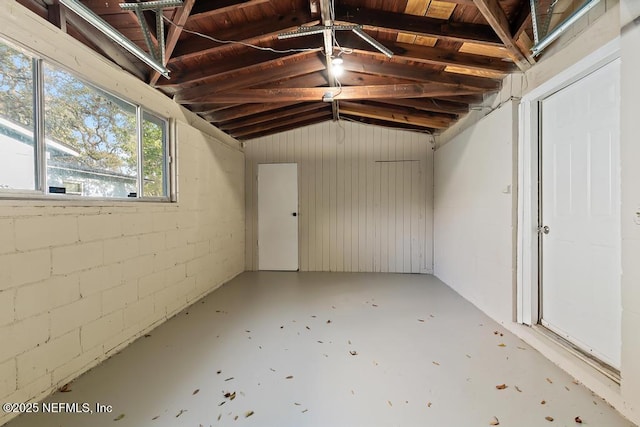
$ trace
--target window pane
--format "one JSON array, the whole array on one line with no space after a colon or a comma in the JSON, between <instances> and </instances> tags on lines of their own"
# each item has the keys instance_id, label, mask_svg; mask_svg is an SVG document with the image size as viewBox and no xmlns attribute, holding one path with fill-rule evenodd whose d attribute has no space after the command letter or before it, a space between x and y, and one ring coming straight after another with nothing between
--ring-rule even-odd
<instances>
[{"instance_id":1,"label":"window pane","mask_svg":"<svg viewBox=\"0 0 640 427\"><path fill-rule=\"evenodd\" d=\"M33 63L30 57L0 41L0 189L13 189L32 190L36 189L35 176L35 155L33 111Z\"/></svg>"},{"instance_id":2,"label":"window pane","mask_svg":"<svg viewBox=\"0 0 640 427\"><path fill-rule=\"evenodd\" d=\"M137 156L136 107L87 84L65 71L46 65L44 69L45 115L45 125L47 154L47 175L49 192L61 192L99 197L126 197L137 193Z\"/></svg>"},{"instance_id":3,"label":"window pane","mask_svg":"<svg viewBox=\"0 0 640 427\"><path fill-rule=\"evenodd\" d=\"M165 167L166 145L166 123L165 121L145 112L144 114L143 133L143 175L144 179L143 194L146 197L161 197L166 196L166 184L165 180L166 174Z\"/></svg>"}]
</instances>

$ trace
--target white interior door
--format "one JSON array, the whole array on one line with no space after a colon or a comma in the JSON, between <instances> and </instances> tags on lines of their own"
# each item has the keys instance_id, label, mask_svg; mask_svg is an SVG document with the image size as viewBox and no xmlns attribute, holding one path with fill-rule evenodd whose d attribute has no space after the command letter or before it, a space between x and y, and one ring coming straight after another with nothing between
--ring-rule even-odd
<instances>
[{"instance_id":1,"label":"white interior door","mask_svg":"<svg viewBox=\"0 0 640 427\"><path fill-rule=\"evenodd\" d=\"M541 323L594 356L616 368L620 368L621 332L621 292L620 287L621 265L619 138L620 63L619 58L541 101L541 148L542 154L541 217Z\"/></svg>"},{"instance_id":2,"label":"white interior door","mask_svg":"<svg viewBox=\"0 0 640 427\"><path fill-rule=\"evenodd\" d=\"M259 270L297 271L299 267L298 254L298 181L297 164L258 164L258 252Z\"/></svg>"}]
</instances>

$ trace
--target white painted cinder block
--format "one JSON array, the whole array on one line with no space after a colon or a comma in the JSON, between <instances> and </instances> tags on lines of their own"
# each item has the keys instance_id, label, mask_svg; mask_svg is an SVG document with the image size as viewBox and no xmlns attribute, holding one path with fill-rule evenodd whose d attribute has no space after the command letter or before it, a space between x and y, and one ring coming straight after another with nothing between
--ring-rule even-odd
<instances>
[{"instance_id":1,"label":"white painted cinder block","mask_svg":"<svg viewBox=\"0 0 640 427\"><path fill-rule=\"evenodd\" d=\"M54 274L66 274L99 266L103 264L103 241L81 244L69 246L59 247L52 249L53 271Z\"/></svg>"},{"instance_id":2,"label":"white painted cinder block","mask_svg":"<svg viewBox=\"0 0 640 427\"><path fill-rule=\"evenodd\" d=\"M15 391L17 387L17 376L16 359L10 359L0 364L0 396L5 396Z\"/></svg>"},{"instance_id":3,"label":"white painted cinder block","mask_svg":"<svg viewBox=\"0 0 640 427\"><path fill-rule=\"evenodd\" d=\"M50 374L53 370L61 365L66 361L80 354L81 350L79 333L76 329L62 336L51 340L22 354L17 357L17 371L18 387L22 388L45 375Z\"/></svg>"},{"instance_id":4,"label":"white painted cinder block","mask_svg":"<svg viewBox=\"0 0 640 427\"><path fill-rule=\"evenodd\" d=\"M0 218L0 254L4 254L14 252L16 248L15 247L14 220L9 218Z\"/></svg>"},{"instance_id":5,"label":"white painted cinder block","mask_svg":"<svg viewBox=\"0 0 640 427\"><path fill-rule=\"evenodd\" d=\"M15 289L7 289L9 290L0 291L0 326L3 326L13 322L15 318L14 302L15 300Z\"/></svg>"},{"instance_id":6,"label":"white painted cinder block","mask_svg":"<svg viewBox=\"0 0 640 427\"><path fill-rule=\"evenodd\" d=\"M122 236L122 225L120 216L112 213L113 214L106 214L82 216L78 217L79 237L82 242L86 242Z\"/></svg>"},{"instance_id":7,"label":"white painted cinder block","mask_svg":"<svg viewBox=\"0 0 640 427\"><path fill-rule=\"evenodd\" d=\"M106 315L92 322L86 324L81 327L81 331L80 338L83 351L86 351L100 345L106 340L115 335L123 329L123 312L119 310Z\"/></svg>"},{"instance_id":8,"label":"white painted cinder block","mask_svg":"<svg viewBox=\"0 0 640 427\"><path fill-rule=\"evenodd\" d=\"M104 243L104 264L109 264L133 258L139 254L138 245L138 238L134 236L132 237L127 237L105 240Z\"/></svg>"},{"instance_id":9,"label":"white painted cinder block","mask_svg":"<svg viewBox=\"0 0 640 427\"><path fill-rule=\"evenodd\" d=\"M156 233L147 234L139 237L139 252L141 255L150 254L154 254L164 250L165 246L165 234L162 232L158 232Z\"/></svg>"},{"instance_id":10,"label":"white painted cinder block","mask_svg":"<svg viewBox=\"0 0 640 427\"><path fill-rule=\"evenodd\" d=\"M15 307L15 315L17 319L21 319L49 311L53 308L65 305L80 299L79 276L75 273L74 275L53 277L45 281L29 285L24 285L16 290Z\"/></svg>"},{"instance_id":11,"label":"white painted cinder block","mask_svg":"<svg viewBox=\"0 0 640 427\"><path fill-rule=\"evenodd\" d=\"M0 347L0 363L5 361L30 349L42 344L48 340L50 336L49 328L50 320L49 313L38 315L6 326L0 327L0 343L3 343Z\"/></svg>"},{"instance_id":12,"label":"white painted cinder block","mask_svg":"<svg viewBox=\"0 0 640 427\"><path fill-rule=\"evenodd\" d=\"M79 240L77 220L76 216L62 215L54 216L39 216L20 218L15 219L15 226L16 246L18 250L23 251L47 247L65 245L75 243Z\"/></svg>"},{"instance_id":13,"label":"white painted cinder block","mask_svg":"<svg viewBox=\"0 0 640 427\"><path fill-rule=\"evenodd\" d=\"M155 304L152 296L148 296L148 297L135 302L124 309L124 327L128 328L145 322L143 321L153 319L155 312Z\"/></svg>"},{"instance_id":14,"label":"white painted cinder block","mask_svg":"<svg viewBox=\"0 0 640 427\"><path fill-rule=\"evenodd\" d=\"M57 308L51 311L51 336L54 338L62 335L100 317L102 312L101 307L101 295L98 294L83 298L70 304Z\"/></svg>"},{"instance_id":15,"label":"white painted cinder block","mask_svg":"<svg viewBox=\"0 0 640 427\"><path fill-rule=\"evenodd\" d=\"M79 273L80 289L80 293L82 297L86 297L96 293L104 291L111 288L119 286L123 281L123 264L113 264L108 266L103 266L83 271Z\"/></svg>"},{"instance_id":16,"label":"white painted cinder block","mask_svg":"<svg viewBox=\"0 0 640 427\"><path fill-rule=\"evenodd\" d=\"M114 311L123 309L127 305L137 300L138 296L137 281L130 281L128 282L123 282L123 284L115 288L109 289L102 293L102 310L104 314L110 313Z\"/></svg>"},{"instance_id":17,"label":"white painted cinder block","mask_svg":"<svg viewBox=\"0 0 640 427\"><path fill-rule=\"evenodd\" d=\"M10 281L12 286L18 286L23 284L36 282L48 278L51 273L51 253L49 249L39 250L12 254L7 256L8 264L10 271Z\"/></svg>"}]
</instances>

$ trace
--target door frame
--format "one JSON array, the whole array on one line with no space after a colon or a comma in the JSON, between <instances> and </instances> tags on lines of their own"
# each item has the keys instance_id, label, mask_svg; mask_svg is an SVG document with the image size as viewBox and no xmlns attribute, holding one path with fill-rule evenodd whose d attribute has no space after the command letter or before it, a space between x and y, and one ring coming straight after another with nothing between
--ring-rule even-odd
<instances>
[{"instance_id":1,"label":"door frame","mask_svg":"<svg viewBox=\"0 0 640 427\"><path fill-rule=\"evenodd\" d=\"M540 252L538 227L541 225L539 219L540 169L541 165L539 160L540 150L540 104L541 100L573 83L614 60L620 57L620 38L618 37L547 81L523 97L519 106L518 149L518 214L517 241L516 322L532 326L539 323L540 315L540 280L539 267Z\"/></svg>"}]
</instances>

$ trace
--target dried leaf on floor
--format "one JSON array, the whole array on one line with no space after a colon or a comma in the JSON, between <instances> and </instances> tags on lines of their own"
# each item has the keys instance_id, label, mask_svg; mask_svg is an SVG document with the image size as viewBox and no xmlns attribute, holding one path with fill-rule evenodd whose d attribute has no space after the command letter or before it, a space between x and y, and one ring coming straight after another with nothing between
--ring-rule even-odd
<instances>
[{"instance_id":1,"label":"dried leaf on floor","mask_svg":"<svg viewBox=\"0 0 640 427\"><path fill-rule=\"evenodd\" d=\"M126 414L122 413L119 415L115 418L114 417L114 421L118 421L122 420L125 416L125 415Z\"/></svg>"},{"instance_id":2,"label":"dried leaf on floor","mask_svg":"<svg viewBox=\"0 0 640 427\"><path fill-rule=\"evenodd\" d=\"M582 419L578 416L577 415L574 419L575 422L579 424L582 424L583 423Z\"/></svg>"},{"instance_id":3,"label":"dried leaf on floor","mask_svg":"<svg viewBox=\"0 0 640 427\"><path fill-rule=\"evenodd\" d=\"M391 401L389 399L387 402L390 407L392 407L393 406Z\"/></svg>"},{"instance_id":4,"label":"dried leaf on floor","mask_svg":"<svg viewBox=\"0 0 640 427\"><path fill-rule=\"evenodd\" d=\"M310 327L309 326L305 326L307 330L310 330Z\"/></svg>"},{"instance_id":5,"label":"dried leaf on floor","mask_svg":"<svg viewBox=\"0 0 640 427\"><path fill-rule=\"evenodd\" d=\"M545 419L550 422L553 422L554 420L554 418L550 416L546 416Z\"/></svg>"},{"instance_id":6,"label":"dried leaf on floor","mask_svg":"<svg viewBox=\"0 0 640 427\"><path fill-rule=\"evenodd\" d=\"M470 359L471 359L471 356L468 354L466 354L466 357Z\"/></svg>"},{"instance_id":7,"label":"dried leaf on floor","mask_svg":"<svg viewBox=\"0 0 640 427\"><path fill-rule=\"evenodd\" d=\"M66 383L68 384L64 384L62 387L58 388L58 391L62 393L64 393L71 392L72 390L70 384L71 383Z\"/></svg>"},{"instance_id":8,"label":"dried leaf on floor","mask_svg":"<svg viewBox=\"0 0 640 427\"><path fill-rule=\"evenodd\" d=\"M276 372L276 370L272 368L269 369L273 372Z\"/></svg>"},{"instance_id":9,"label":"dried leaf on floor","mask_svg":"<svg viewBox=\"0 0 640 427\"><path fill-rule=\"evenodd\" d=\"M291 375L290 375L285 378L286 379L291 379L295 378Z\"/></svg>"},{"instance_id":10,"label":"dried leaf on floor","mask_svg":"<svg viewBox=\"0 0 640 427\"><path fill-rule=\"evenodd\" d=\"M423 319L418 319L419 322L425 322L425 320Z\"/></svg>"},{"instance_id":11,"label":"dried leaf on floor","mask_svg":"<svg viewBox=\"0 0 640 427\"><path fill-rule=\"evenodd\" d=\"M177 418L181 416L184 412L187 412L187 410L181 409L175 417Z\"/></svg>"},{"instance_id":12,"label":"dried leaf on floor","mask_svg":"<svg viewBox=\"0 0 640 427\"><path fill-rule=\"evenodd\" d=\"M437 366L440 366L440 363L436 362L437 361L432 361L433 364Z\"/></svg>"},{"instance_id":13,"label":"dried leaf on floor","mask_svg":"<svg viewBox=\"0 0 640 427\"><path fill-rule=\"evenodd\" d=\"M230 377L224 380L225 381L229 381L234 379L234 377Z\"/></svg>"},{"instance_id":14,"label":"dried leaf on floor","mask_svg":"<svg viewBox=\"0 0 640 427\"><path fill-rule=\"evenodd\" d=\"M568 391L570 391L569 387L565 386L564 388Z\"/></svg>"},{"instance_id":15,"label":"dried leaf on floor","mask_svg":"<svg viewBox=\"0 0 640 427\"><path fill-rule=\"evenodd\" d=\"M553 384L553 381L549 378L547 376L546 380L548 383Z\"/></svg>"},{"instance_id":16,"label":"dried leaf on floor","mask_svg":"<svg viewBox=\"0 0 640 427\"><path fill-rule=\"evenodd\" d=\"M499 347L506 347L506 344L502 343L498 344Z\"/></svg>"},{"instance_id":17,"label":"dried leaf on floor","mask_svg":"<svg viewBox=\"0 0 640 427\"><path fill-rule=\"evenodd\" d=\"M354 356L358 354L357 351L349 351L350 355Z\"/></svg>"},{"instance_id":18,"label":"dried leaf on floor","mask_svg":"<svg viewBox=\"0 0 640 427\"><path fill-rule=\"evenodd\" d=\"M517 386L515 386L515 388L518 392L522 392L522 390Z\"/></svg>"},{"instance_id":19,"label":"dried leaf on floor","mask_svg":"<svg viewBox=\"0 0 640 427\"><path fill-rule=\"evenodd\" d=\"M378 307L378 305L376 304L372 304L373 307Z\"/></svg>"},{"instance_id":20,"label":"dried leaf on floor","mask_svg":"<svg viewBox=\"0 0 640 427\"><path fill-rule=\"evenodd\" d=\"M317 342L322 344L323 342L324 341L318 340Z\"/></svg>"},{"instance_id":21,"label":"dried leaf on floor","mask_svg":"<svg viewBox=\"0 0 640 427\"><path fill-rule=\"evenodd\" d=\"M301 403L294 402L294 405L299 406L301 406Z\"/></svg>"},{"instance_id":22,"label":"dried leaf on floor","mask_svg":"<svg viewBox=\"0 0 640 427\"><path fill-rule=\"evenodd\" d=\"M308 412L308 409L305 409L300 412L304 413Z\"/></svg>"},{"instance_id":23,"label":"dried leaf on floor","mask_svg":"<svg viewBox=\"0 0 640 427\"><path fill-rule=\"evenodd\" d=\"M427 402L427 407L431 408L430 407L432 406L432 402Z\"/></svg>"},{"instance_id":24,"label":"dried leaf on floor","mask_svg":"<svg viewBox=\"0 0 640 427\"><path fill-rule=\"evenodd\" d=\"M546 404L546 402L547 401L543 400L539 403L542 405Z\"/></svg>"},{"instance_id":25,"label":"dried leaf on floor","mask_svg":"<svg viewBox=\"0 0 640 427\"><path fill-rule=\"evenodd\" d=\"M222 416L221 412L218 416L217 420L220 421Z\"/></svg>"},{"instance_id":26,"label":"dried leaf on floor","mask_svg":"<svg viewBox=\"0 0 640 427\"><path fill-rule=\"evenodd\" d=\"M192 395L197 395L195 394L199 393L200 389L197 389L193 391Z\"/></svg>"},{"instance_id":27,"label":"dried leaf on floor","mask_svg":"<svg viewBox=\"0 0 640 427\"><path fill-rule=\"evenodd\" d=\"M226 402L227 401L222 401L221 404L220 402L218 406L221 406L225 404Z\"/></svg>"},{"instance_id":28,"label":"dried leaf on floor","mask_svg":"<svg viewBox=\"0 0 640 427\"><path fill-rule=\"evenodd\" d=\"M218 375L221 374L222 371L220 370L219 370L216 372Z\"/></svg>"},{"instance_id":29,"label":"dried leaf on floor","mask_svg":"<svg viewBox=\"0 0 640 427\"><path fill-rule=\"evenodd\" d=\"M329 324L331 323L331 320L327 320L326 323Z\"/></svg>"},{"instance_id":30,"label":"dried leaf on floor","mask_svg":"<svg viewBox=\"0 0 640 427\"><path fill-rule=\"evenodd\" d=\"M488 425L495 426L499 425L499 421L496 416L492 417Z\"/></svg>"},{"instance_id":31,"label":"dried leaf on floor","mask_svg":"<svg viewBox=\"0 0 640 427\"><path fill-rule=\"evenodd\" d=\"M247 418L253 415L254 413L254 411L249 411L245 414L245 418Z\"/></svg>"},{"instance_id":32,"label":"dried leaf on floor","mask_svg":"<svg viewBox=\"0 0 640 427\"><path fill-rule=\"evenodd\" d=\"M151 337L151 334L145 334L144 337L146 338Z\"/></svg>"},{"instance_id":33,"label":"dried leaf on floor","mask_svg":"<svg viewBox=\"0 0 640 427\"><path fill-rule=\"evenodd\" d=\"M431 318L435 318L435 316L431 314L430 315Z\"/></svg>"},{"instance_id":34,"label":"dried leaf on floor","mask_svg":"<svg viewBox=\"0 0 640 427\"><path fill-rule=\"evenodd\" d=\"M351 340L348 340L348 344L351 345L352 344Z\"/></svg>"},{"instance_id":35,"label":"dried leaf on floor","mask_svg":"<svg viewBox=\"0 0 640 427\"><path fill-rule=\"evenodd\" d=\"M248 330L245 330L246 333L250 333L252 331Z\"/></svg>"},{"instance_id":36,"label":"dried leaf on floor","mask_svg":"<svg viewBox=\"0 0 640 427\"><path fill-rule=\"evenodd\" d=\"M580 385L580 382L576 380L573 380L572 383L576 385Z\"/></svg>"},{"instance_id":37,"label":"dried leaf on floor","mask_svg":"<svg viewBox=\"0 0 640 427\"><path fill-rule=\"evenodd\" d=\"M159 415L157 415L153 417L152 420L155 420L159 418Z\"/></svg>"},{"instance_id":38,"label":"dried leaf on floor","mask_svg":"<svg viewBox=\"0 0 640 427\"><path fill-rule=\"evenodd\" d=\"M355 395L355 394L354 390L351 390L351 394L354 395Z\"/></svg>"},{"instance_id":39,"label":"dried leaf on floor","mask_svg":"<svg viewBox=\"0 0 640 427\"><path fill-rule=\"evenodd\" d=\"M234 421L238 419L239 418L237 414L234 418Z\"/></svg>"},{"instance_id":40,"label":"dried leaf on floor","mask_svg":"<svg viewBox=\"0 0 640 427\"><path fill-rule=\"evenodd\" d=\"M505 384L501 384L494 386L499 390L503 390L507 388L508 386Z\"/></svg>"},{"instance_id":41,"label":"dried leaf on floor","mask_svg":"<svg viewBox=\"0 0 640 427\"><path fill-rule=\"evenodd\" d=\"M526 350L526 348L518 346L516 347L521 350Z\"/></svg>"}]
</instances>

